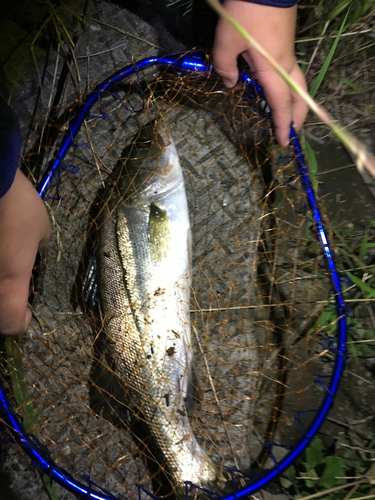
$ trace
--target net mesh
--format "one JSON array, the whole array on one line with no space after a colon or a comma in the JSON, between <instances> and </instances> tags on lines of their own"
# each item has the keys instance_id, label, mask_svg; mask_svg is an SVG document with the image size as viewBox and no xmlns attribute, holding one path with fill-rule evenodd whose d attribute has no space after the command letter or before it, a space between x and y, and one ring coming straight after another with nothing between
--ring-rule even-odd
<instances>
[{"instance_id":1,"label":"net mesh","mask_svg":"<svg viewBox=\"0 0 375 500\"><path fill-rule=\"evenodd\" d=\"M163 123L173 139L181 162L188 202L193 248L188 321L192 328L193 363L199 382L199 405L189 419L192 433L215 465L218 477L224 477L229 466L248 474L274 465L266 443L274 441L282 445L292 445L298 442L325 394L325 388L313 381L332 372L332 354L321 345L327 333L314 326L326 305L330 285L312 228L310 215L293 162L279 153L269 134L269 123L259 115L259 102L243 101L242 90L227 93L218 81L200 77L179 76L168 71L152 69L133 77L103 97L84 122L45 200L52 226L52 236L47 250L40 255L33 282L32 301L34 320L26 335L19 344L25 378L38 421L29 431L38 435L56 463L77 478L87 473L93 481L117 496L135 498L138 493L137 484L142 483L146 490L160 496L177 493L178 486L154 447L151 437L138 428L141 421L152 426L143 409L134 405L124 379L106 360L105 341L108 331L100 311L90 311L82 302L82 287L93 244L90 235L93 205L119 159L126 163L123 153L145 123ZM34 118L28 137L28 149L24 159L34 177L38 176L46 167L67 128L67 116L74 116L75 106L59 105L58 109L48 108L49 115L60 116L54 125ZM125 392L121 398L103 383L96 369L104 365ZM272 455L279 460L289 451L282 446L272 448ZM145 386L143 405L154 398ZM11 371L4 355L1 363L6 375ZM13 404L21 415L25 412L13 396ZM236 477L236 487L243 486L245 479ZM15 396L10 382L7 391ZM296 412L303 413L296 422Z\"/></svg>"}]
</instances>

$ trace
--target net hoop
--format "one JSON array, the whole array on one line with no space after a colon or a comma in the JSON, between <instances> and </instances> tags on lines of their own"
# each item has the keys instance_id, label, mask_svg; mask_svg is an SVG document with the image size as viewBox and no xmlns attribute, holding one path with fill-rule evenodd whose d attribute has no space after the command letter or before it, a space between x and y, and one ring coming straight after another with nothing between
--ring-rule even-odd
<instances>
[{"instance_id":1,"label":"net hoop","mask_svg":"<svg viewBox=\"0 0 375 500\"><path fill-rule=\"evenodd\" d=\"M252 494L283 473L307 447L318 431L333 403L344 368L345 360L347 326L346 321L348 312L343 297L339 276L323 222L298 136L291 125L290 134L290 146L292 158L295 162L304 192L307 198L317 236L330 278L332 290L334 294L337 319L337 329L335 338L329 339L328 345L323 346L335 355L334 368L330 376L316 378L313 382L321 384L325 391L325 396L311 424L305 429L300 420L302 412L295 415L295 419L302 427L303 437L296 445L290 446L270 442L266 444L275 463L274 467L265 473L252 477L252 481L243 488L223 497L215 496L221 500L233 500ZM199 50L174 53L160 57L146 58L120 69L107 78L90 92L79 109L76 116L71 120L60 145L57 149L58 153L50 163L37 187L39 197L44 197L55 175L74 141L83 122L94 105L100 100L103 93L119 82L148 68L155 66L164 67L180 74L210 76L214 71L214 67L204 52ZM115 496L104 490L85 477L88 486L78 481L52 461L47 450L35 437L24 430L20 419L13 409L6 392L5 376L0 373L0 412L13 437L32 460L33 465L64 488L73 493L79 498L98 500L118 500ZM270 112L262 88L246 73L242 73L239 77L245 88L244 97L247 93L261 100L260 111L264 117L270 118ZM272 446L282 446L290 449L288 454L278 462L272 452ZM159 499L138 484L140 497L142 491L155 500ZM188 498L189 487L201 488L186 481L186 494ZM322 378L330 378L326 385Z\"/></svg>"}]
</instances>

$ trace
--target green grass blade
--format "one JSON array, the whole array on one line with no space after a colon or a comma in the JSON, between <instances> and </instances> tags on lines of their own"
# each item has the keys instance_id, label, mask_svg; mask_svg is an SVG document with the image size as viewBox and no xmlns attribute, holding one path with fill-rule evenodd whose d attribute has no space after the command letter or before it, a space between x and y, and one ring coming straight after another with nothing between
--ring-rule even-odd
<instances>
[{"instance_id":1,"label":"green grass blade","mask_svg":"<svg viewBox=\"0 0 375 500\"><path fill-rule=\"evenodd\" d=\"M23 419L23 425L26 433L37 432L38 428L38 421L36 412L31 400L27 385L25 381L24 373L22 363L22 356L16 340L6 337L5 344L9 372L16 401L18 406L18 410Z\"/></svg>"},{"instance_id":2,"label":"green grass blade","mask_svg":"<svg viewBox=\"0 0 375 500\"><path fill-rule=\"evenodd\" d=\"M312 182L315 193L319 192L318 191L318 182L316 176L318 170L316 157L313 149L307 140L305 140L305 153L308 161L310 177Z\"/></svg>"},{"instance_id":3,"label":"green grass blade","mask_svg":"<svg viewBox=\"0 0 375 500\"><path fill-rule=\"evenodd\" d=\"M375 297L375 289L370 286L359 278L349 272L346 272L347 276L351 279L353 283L359 287L362 291L367 293L369 295L367 296Z\"/></svg>"},{"instance_id":4,"label":"green grass blade","mask_svg":"<svg viewBox=\"0 0 375 500\"><path fill-rule=\"evenodd\" d=\"M44 486L50 499L51 500L59 500L55 486L55 485L51 480L49 476L45 474L43 474L42 479Z\"/></svg>"},{"instance_id":5,"label":"green grass blade","mask_svg":"<svg viewBox=\"0 0 375 500\"><path fill-rule=\"evenodd\" d=\"M363 92L363 90L358 87L355 83L346 78L341 78L341 82L343 82L344 83L354 91L358 93Z\"/></svg>"},{"instance_id":6,"label":"green grass blade","mask_svg":"<svg viewBox=\"0 0 375 500\"><path fill-rule=\"evenodd\" d=\"M39 425L36 411L33 405L24 374L22 362L22 355L16 340L9 337L5 339L5 347L8 365L8 369L19 413L22 417L23 421L23 427L27 433L32 433L37 436ZM51 483L51 479L45 474L41 474L41 478L44 486L51 500L58 500L58 496L55 487L54 483Z\"/></svg>"},{"instance_id":7,"label":"green grass blade","mask_svg":"<svg viewBox=\"0 0 375 500\"><path fill-rule=\"evenodd\" d=\"M356 364L358 364L359 358L359 353L357 347L356 348L355 344L351 343L350 345L349 343L350 349Z\"/></svg>"},{"instance_id":8,"label":"green grass blade","mask_svg":"<svg viewBox=\"0 0 375 500\"><path fill-rule=\"evenodd\" d=\"M361 18L365 16L370 9L375 5L375 0L366 0L352 13L348 20L349 25L350 24L354 24L358 22Z\"/></svg>"},{"instance_id":9,"label":"green grass blade","mask_svg":"<svg viewBox=\"0 0 375 500\"><path fill-rule=\"evenodd\" d=\"M352 1L353 0L344 0L338 5L328 14L327 19L329 21L331 21L335 19Z\"/></svg>"},{"instance_id":10,"label":"green grass blade","mask_svg":"<svg viewBox=\"0 0 375 500\"><path fill-rule=\"evenodd\" d=\"M312 98L315 96L318 90L324 79L337 47L338 43L347 20L348 15L349 11L348 11L341 25L338 33L331 48L329 53L326 58L320 71L311 88L309 93Z\"/></svg>"},{"instance_id":11,"label":"green grass blade","mask_svg":"<svg viewBox=\"0 0 375 500\"><path fill-rule=\"evenodd\" d=\"M370 230L366 229L363 239L360 246L359 255L359 260L363 263L368 249L368 239L369 231Z\"/></svg>"}]
</instances>

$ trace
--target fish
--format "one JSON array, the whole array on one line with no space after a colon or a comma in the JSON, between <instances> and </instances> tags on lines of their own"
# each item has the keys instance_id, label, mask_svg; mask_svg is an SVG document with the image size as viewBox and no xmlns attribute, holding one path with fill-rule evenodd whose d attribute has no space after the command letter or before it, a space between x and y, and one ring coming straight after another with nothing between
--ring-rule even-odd
<instances>
[{"instance_id":1,"label":"fish","mask_svg":"<svg viewBox=\"0 0 375 500\"><path fill-rule=\"evenodd\" d=\"M112 361L103 363L116 374L117 383L123 387L127 406L147 424L152 444L152 455L162 468L177 497L184 495L186 480L203 487L213 487L218 477L218 469L194 434L189 418L190 408L195 401L192 339L189 316L192 260L192 241L188 206L182 170L175 145L164 125L150 122L141 128L125 151L107 180L99 205L99 214L95 220L97 244L95 276L99 292L99 304L106 341L104 356Z\"/></svg>"}]
</instances>

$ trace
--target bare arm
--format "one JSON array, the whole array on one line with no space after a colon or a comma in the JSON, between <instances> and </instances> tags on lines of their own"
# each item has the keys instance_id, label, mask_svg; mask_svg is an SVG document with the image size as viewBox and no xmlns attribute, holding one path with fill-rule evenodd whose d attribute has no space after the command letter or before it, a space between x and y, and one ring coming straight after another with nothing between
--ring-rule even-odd
<instances>
[{"instance_id":1,"label":"bare arm","mask_svg":"<svg viewBox=\"0 0 375 500\"><path fill-rule=\"evenodd\" d=\"M290 125L292 121L298 130L303 124L307 115L307 106L274 71L265 59L242 38L227 21L220 19L217 27L214 48L214 63L216 71L223 77L224 84L228 87L233 87L237 82L238 78L237 57L241 54L250 66L253 76L259 81L263 88L272 111L277 142L282 145L287 145L289 138ZM296 61L294 49L295 30L297 6L285 8L273 7L237 0L227 0L223 4L229 14L233 17L276 59L292 78L305 89L307 88L305 77Z\"/></svg>"}]
</instances>

